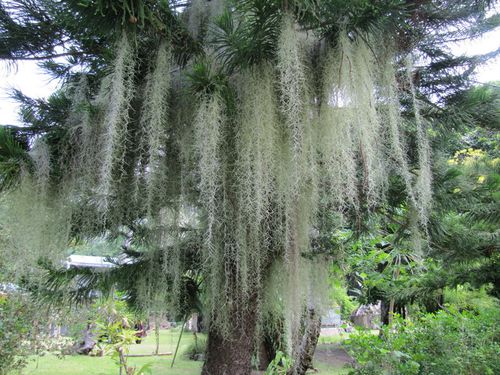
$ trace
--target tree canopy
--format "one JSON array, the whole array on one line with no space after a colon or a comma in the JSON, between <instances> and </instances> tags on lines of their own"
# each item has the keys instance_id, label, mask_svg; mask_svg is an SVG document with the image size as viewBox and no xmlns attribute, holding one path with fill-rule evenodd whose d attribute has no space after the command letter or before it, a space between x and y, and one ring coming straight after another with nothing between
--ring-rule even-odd
<instances>
[{"instance_id":1,"label":"tree canopy","mask_svg":"<svg viewBox=\"0 0 500 375\"><path fill-rule=\"evenodd\" d=\"M9 148L2 148L2 252L9 254L12 269L29 273L40 259L57 260L72 246L99 236L128 238L124 250L138 258L135 277L144 309L153 301L163 301L166 309L182 311L188 286L204 289L204 310L209 320L209 342L204 374L249 374L252 354L267 328L282 325L285 339L278 344L293 357L299 356L305 309L321 309L322 289L332 251L321 246L321 239L335 228L350 226L358 236L371 227L373 215L398 199L408 213L404 237L418 253L429 251L432 187L431 126L445 116L443 103L458 103L480 94L464 91L476 66L491 56L455 57L446 49L448 41L474 36L498 26L499 15L487 16L493 1L344 1L288 0L202 1L102 0L72 1L18 0L0 4L0 58L10 61L36 60L52 74L65 80L61 89L47 100L34 100L17 93L26 127L3 131L0 138Z\"/></svg>"}]
</instances>

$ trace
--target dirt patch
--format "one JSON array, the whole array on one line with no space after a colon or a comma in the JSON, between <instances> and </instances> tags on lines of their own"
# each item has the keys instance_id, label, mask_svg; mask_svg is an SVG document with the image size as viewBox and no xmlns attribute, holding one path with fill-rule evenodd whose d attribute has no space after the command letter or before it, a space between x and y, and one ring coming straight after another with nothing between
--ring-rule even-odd
<instances>
[{"instance_id":1,"label":"dirt patch","mask_svg":"<svg viewBox=\"0 0 500 375\"><path fill-rule=\"evenodd\" d=\"M345 365L354 363L354 361L338 342L333 344L318 344L317 349L316 347L313 364L318 369L308 371L308 374L313 374L319 371L320 373L325 375L331 373L327 370L335 370L334 374L338 374L337 370L343 369ZM255 375L259 375L264 374L264 371L254 371L250 374ZM327 372L324 372L325 368Z\"/></svg>"}]
</instances>

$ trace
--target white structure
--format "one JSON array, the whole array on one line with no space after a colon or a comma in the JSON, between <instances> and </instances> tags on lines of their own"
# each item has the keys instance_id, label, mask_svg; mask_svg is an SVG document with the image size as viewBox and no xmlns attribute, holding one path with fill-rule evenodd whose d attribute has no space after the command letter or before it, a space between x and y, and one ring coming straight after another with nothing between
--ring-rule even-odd
<instances>
[{"instance_id":1,"label":"white structure","mask_svg":"<svg viewBox=\"0 0 500 375\"><path fill-rule=\"evenodd\" d=\"M339 311L331 309L326 312L326 313L321 319L321 323L322 327L334 327L339 328L342 324L341 316Z\"/></svg>"},{"instance_id":2,"label":"white structure","mask_svg":"<svg viewBox=\"0 0 500 375\"><path fill-rule=\"evenodd\" d=\"M133 263L133 259L129 258L124 255L121 255L115 258L106 257L98 256L93 256L79 255L73 254L75 255L70 255L64 263L65 268L83 268L102 269L106 269L116 267L117 265L128 264Z\"/></svg>"}]
</instances>

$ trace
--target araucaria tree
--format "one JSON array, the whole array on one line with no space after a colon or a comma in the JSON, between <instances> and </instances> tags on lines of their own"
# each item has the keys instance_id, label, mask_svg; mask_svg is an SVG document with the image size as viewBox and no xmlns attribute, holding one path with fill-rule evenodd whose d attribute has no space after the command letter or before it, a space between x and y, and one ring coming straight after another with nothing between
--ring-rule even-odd
<instances>
[{"instance_id":1,"label":"araucaria tree","mask_svg":"<svg viewBox=\"0 0 500 375\"><path fill-rule=\"evenodd\" d=\"M60 91L47 102L24 101L24 119L31 124L31 161L22 161L18 182L5 192L2 203L8 214L2 222L4 249L14 245L20 260L62 255L67 244L104 234L111 236L125 229L134 236L140 236L144 253L161 254L161 267L150 267L138 275L149 299L157 301L153 294L181 296L186 274L197 268L201 276L208 322L208 351L203 374L249 374L253 357L271 326L284 331L279 347L295 358L301 357L306 311L320 310L322 274L328 261L310 245L320 236L325 222L335 216L339 224L352 220L361 228L365 217L384 202L391 177L398 179L415 218L413 228L416 237L425 228L431 196L430 149L414 63L427 53L432 62L441 57L428 43L427 29L448 32L442 13L448 12L450 22L478 21L479 28L489 2L380 1L253 0L235 1L72 0L64 1L4 1L0 7L0 58L13 60L36 59L57 76L66 78ZM202 245L186 252L185 242L188 231L201 232ZM296 361L293 373L303 373L301 360ZM183 304L170 296L169 309ZM423 44L420 56L412 53Z\"/></svg>"}]
</instances>

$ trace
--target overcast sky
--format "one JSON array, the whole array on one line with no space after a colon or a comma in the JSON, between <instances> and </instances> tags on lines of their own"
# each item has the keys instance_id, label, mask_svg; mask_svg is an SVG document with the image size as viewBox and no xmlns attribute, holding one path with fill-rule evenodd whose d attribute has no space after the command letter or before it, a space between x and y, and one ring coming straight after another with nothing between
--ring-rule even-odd
<instances>
[{"instance_id":1,"label":"overcast sky","mask_svg":"<svg viewBox=\"0 0 500 375\"><path fill-rule=\"evenodd\" d=\"M58 86L58 82L45 75L37 66L36 62L26 61L17 63L17 67L10 65L3 61L0 61L0 124L20 125L18 118L18 105L9 98L9 93L12 88L16 88L20 90L29 97L37 98L46 97L52 93ZM461 42L452 46L453 52L458 55L472 55L486 53L494 50L498 48L500 44L500 28L477 39ZM476 77L477 82L500 81L500 57L480 68Z\"/></svg>"}]
</instances>

